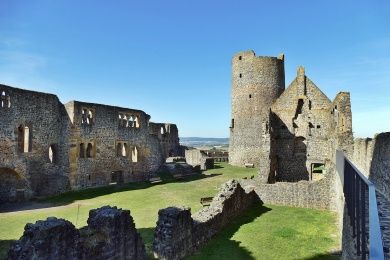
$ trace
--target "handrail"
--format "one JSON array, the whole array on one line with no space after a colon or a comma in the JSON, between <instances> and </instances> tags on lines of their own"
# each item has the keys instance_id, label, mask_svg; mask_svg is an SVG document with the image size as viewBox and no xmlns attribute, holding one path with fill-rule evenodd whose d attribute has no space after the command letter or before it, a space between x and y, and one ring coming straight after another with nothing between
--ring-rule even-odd
<instances>
[{"instance_id":1,"label":"handrail","mask_svg":"<svg viewBox=\"0 0 390 260\"><path fill-rule=\"evenodd\" d=\"M355 246L356 244L357 254L366 260L366 253L369 253L369 259L376 260L380 260L384 259L384 254L382 237L380 227L377 204L375 185L364 176L349 159L345 157L342 151L337 151L336 156L336 167L340 177L343 187L345 201L352 228L353 235L356 240ZM366 241L367 231L366 218L366 202L368 205L368 233L369 241ZM368 201L366 198L366 191L368 194ZM369 246L367 249L367 242Z\"/></svg>"}]
</instances>

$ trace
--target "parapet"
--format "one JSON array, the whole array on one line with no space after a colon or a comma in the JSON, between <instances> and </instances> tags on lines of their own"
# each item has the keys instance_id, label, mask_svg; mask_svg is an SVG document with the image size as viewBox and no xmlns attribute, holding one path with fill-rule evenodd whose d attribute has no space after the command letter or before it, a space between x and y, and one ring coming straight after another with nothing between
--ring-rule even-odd
<instances>
[{"instance_id":1,"label":"parapet","mask_svg":"<svg viewBox=\"0 0 390 260\"><path fill-rule=\"evenodd\" d=\"M235 54L232 59L233 61L237 60L241 60L249 58L253 58L269 60L279 60L284 61L285 57L284 53L281 53L277 56L279 57L267 56L256 56L256 53L252 50L247 50L245 51L241 51Z\"/></svg>"}]
</instances>

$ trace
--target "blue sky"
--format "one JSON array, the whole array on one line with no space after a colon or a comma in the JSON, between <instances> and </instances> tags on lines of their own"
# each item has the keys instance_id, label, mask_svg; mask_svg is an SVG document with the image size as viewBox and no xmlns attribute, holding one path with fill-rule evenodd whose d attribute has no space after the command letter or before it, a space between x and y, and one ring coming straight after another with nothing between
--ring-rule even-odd
<instances>
[{"instance_id":1,"label":"blue sky","mask_svg":"<svg viewBox=\"0 0 390 260\"><path fill-rule=\"evenodd\" d=\"M151 115L153 121L177 123L181 136L227 137L230 118L230 61L235 52L252 49L260 56L277 56L280 52L285 52L286 87L294 79L297 66L304 65L306 73L332 100L338 91L351 91L354 134L358 137L372 136L378 132L390 130L390 1L298 1L212 1L208 0L186 1L136 1L70 0L44 1L0 0L0 82L13 86L56 94L62 102L77 100L141 109Z\"/></svg>"}]
</instances>

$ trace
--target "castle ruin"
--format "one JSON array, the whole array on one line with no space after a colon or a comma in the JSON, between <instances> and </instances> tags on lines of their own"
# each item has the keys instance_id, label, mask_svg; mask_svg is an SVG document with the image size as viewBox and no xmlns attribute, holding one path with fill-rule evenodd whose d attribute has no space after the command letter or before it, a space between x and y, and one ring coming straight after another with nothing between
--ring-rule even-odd
<instances>
[{"instance_id":1,"label":"castle ruin","mask_svg":"<svg viewBox=\"0 0 390 260\"><path fill-rule=\"evenodd\" d=\"M272 183L278 181L284 181L293 182L303 180L314 180L316 176L314 169L325 166L327 161L335 159L335 149L341 149L348 155L352 155L353 149L352 116L351 111L350 96L349 92L340 92L332 102L306 75L303 67L298 67L297 76L285 90L284 55L282 54L278 57L258 57L252 50L236 53L232 60L232 116L230 128L229 162L233 165L242 166L247 163L252 164L260 168L260 176L263 182Z\"/></svg>"},{"instance_id":2,"label":"castle ruin","mask_svg":"<svg viewBox=\"0 0 390 260\"><path fill-rule=\"evenodd\" d=\"M2 178L0 185L0 202L14 201L28 199L33 197L55 195L66 191L90 187L107 185L111 183L123 183L145 180L160 167L167 157L177 155L180 149L177 126L173 124L157 123L149 122L151 116L140 110L98 104L75 101L62 104L55 95L19 89L4 85L0 85L1 102L0 107L0 171Z\"/></svg>"}]
</instances>

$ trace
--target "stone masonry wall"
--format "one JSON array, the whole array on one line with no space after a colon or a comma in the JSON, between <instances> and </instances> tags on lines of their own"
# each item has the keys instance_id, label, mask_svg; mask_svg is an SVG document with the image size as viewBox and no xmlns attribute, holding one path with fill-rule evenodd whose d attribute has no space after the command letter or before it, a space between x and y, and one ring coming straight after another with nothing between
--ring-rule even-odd
<instances>
[{"instance_id":1,"label":"stone masonry wall","mask_svg":"<svg viewBox=\"0 0 390 260\"><path fill-rule=\"evenodd\" d=\"M203 209L196 213L191 218L191 212L189 208L181 208L171 207L160 210L154 237L153 247L155 256L161 259L181 259L193 253L208 242L214 236L225 226L235 218L241 214L255 203L261 203L254 191L246 192L236 180L231 180L223 185L219 193L213 199L209 207Z\"/></svg>"},{"instance_id":2,"label":"stone masonry wall","mask_svg":"<svg viewBox=\"0 0 390 260\"><path fill-rule=\"evenodd\" d=\"M180 148L178 129L176 125L174 124L158 123L150 122L149 124L149 128L150 134L157 137L160 143L162 150L164 160L169 157L181 156L182 155L181 146Z\"/></svg>"},{"instance_id":3,"label":"stone masonry wall","mask_svg":"<svg viewBox=\"0 0 390 260\"><path fill-rule=\"evenodd\" d=\"M129 109L96 104L73 101L67 104L68 111L73 123L70 138L70 180L73 188L77 189L87 187L103 185L107 185L111 182L124 182L137 181L146 179L149 172L155 171L159 168L163 161L162 150L157 137L149 134L148 123L150 116L139 110ZM92 117L89 121L85 121L84 111L91 111ZM92 147L88 156L88 146Z\"/></svg>"},{"instance_id":4,"label":"stone masonry wall","mask_svg":"<svg viewBox=\"0 0 390 260\"><path fill-rule=\"evenodd\" d=\"M2 180L0 183L0 202L21 200L36 196L54 195L69 189L69 182L67 177L69 170L69 164L67 160L67 149L68 145L67 134L67 128L61 121L67 122L67 116L63 106L55 95L24 90L8 87L10 86L0 85L0 95L2 99L0 106L0 176ZM49 149L53 150L53 161L49 160Z\"/></svg>"},{"instance_id":5,"label":"stone masonry wall","mask_svg":"<svg viewBox=\"0 0 390 260\"><path fill-rule=\"evenodd\" d=\"M38 221L34 224L26 224L24 234L18 241L14 242L9 250L7 259L112 259L147 259L145 248L140 236L137 232L129 211L118 209L115 207L106 206L89 212L88 226L78 230L68 221L51 217L44 221Z\"/></svg>"},{"instance_id":6,"label":"stone masonry wall","mask_svg":"<svg viewBox=\"0 0 390 260\"><path fill-rule=\"evenodd\" d=\"M193 166L200 165L200 169L203 170L212 169L214 166L214 159L206 155L206 153L200 150L196 149L192 149L188 150L185 150L185 154L186 162L191 165Z\"/></svg>"},{"instance_id":7,"label":"stone masonry wall","mask_svg":"<svg viewBox=\"0 0 390 260\"><path fill-rule=\"evenodd\" d=\"M270 138L268 133L269 125L269 109L271 105L279 96L283 91L285 87L284 66L284 54L278 57L259 57L252 51L245 51L235 54L232 60L232 113L230 129L229 162L233 165L242 166L246 163L252 163L268 174L269 170L269 146Z\"/></svg>"},{"instance_id":8,"label":"stone masonry wall","mask_svg":"<svg viewBox=\"0 0 390 260\"><path fill-rule=\"evenodd\" d=\"M271 133L272 139L271 147L272 153L271 157L276 167L272 173L272 179L279 181L289 181L312 180L311 172L312 164L324 164L326 159L330 159L328 138L331 136L332 128L332 120L330 112L331 102L321 90L305 75L303 67L300 67L296 78L271 107L272 113Z\"/></svg>"},{"instance_id":9,"label":"stone masonry wall","mask_svg":"<svg viewBox=\"0 0 390 260\"><path fill-rule=\"evenodd\" d=\"M390 200L390 131L385 133L376 134L373 139L369 138L365 139L355 139L353 155L352 160L357 167L374 183L376 187L386 198Z\"/></svg>"},{"instance_id":10,"label":"stone masonry wall","mask_svg":"<svg viewBox=\"0 0 390 260\"><path fill-rule=\"evenodd\" d=\"M0 84L0 156L0 203L24 200L34 197L60 194L71 189L80 189L88 187L107 185L113 182L122 183L145 180L160 167L169 153L177 153L180 149L177 126L173 124L157 124L164 126L165 132L159 137L153 133L153 123L149 123L150 116L143 111L139 110L98 104L74 101L62 104L55 95L19 89Z\"/></svg>"},{"instance_id":11,"label":"stone masonry wall","mask_svg":"<svg viewBox=\"0 0 390 260\"><path fill-rule=\"evenodd\" d=\"M322 209L330 210L334 211L338 210L337 205L335 202L336 197L339 197L339 191L337 190L336 181L337 175L331 163L327 164L326 174L323 179L316 181L283 182L277 182L273 184L265 184L256 179L252 180L247 180L243 179L239 181L244 188L253 187L255 191L264 203L288 206Z\"/></svg>"}]
</instances>

